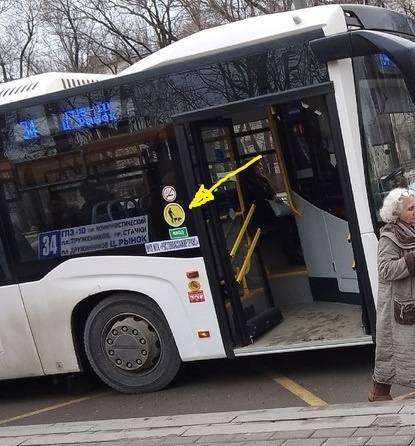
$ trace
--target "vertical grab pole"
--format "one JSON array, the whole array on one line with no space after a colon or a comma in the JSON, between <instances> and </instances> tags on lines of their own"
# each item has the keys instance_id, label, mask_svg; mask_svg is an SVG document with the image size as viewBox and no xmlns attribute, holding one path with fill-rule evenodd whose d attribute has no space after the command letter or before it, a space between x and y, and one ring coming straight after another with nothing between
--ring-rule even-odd
<instances>
[{"instance_id":1,"label":"vertical grab pole","mask_svg":"<svg viewBox=\"0 0 415 446\"><path fill-rule=\"evenodd\" d=\"M251 206L246 218L236 239L232 248L229 254L231 258L234 258L241 242L244 234L251 219L254 211L255 209L255 204L251 205Z\"/></svg>"},{"instance_id":2,"label":"vertical grab pole","mask_svg":"<svg viewBox=\"0 0 415 446\"><path fill-rule=\"evenodd\" d=\"M258 228L250 246L248 250L247 254L243 263L240 271L236 279L237 284L238 283L242 283L241 282L245 276L245 273L252 256L256 245L258 241L259 237L261 233L261 229Z\"/></svg>"},{"instance_id":3,"label":"vertical grab pole","mask_svg":"<svg viewBox=\"0 0 415 446\"><path fill-rule=\"evenodd\" d=\"M267 117L273 139L275 144L275 149L278 162L287 196L287 200L290 207L293 213L300 217L301 211L295 208L292 198L290 185L288 179L287 171L281 151L280 143L273 116L272 111L270 106L266 107L267 113Z\"/></svg>"}]
</instances>

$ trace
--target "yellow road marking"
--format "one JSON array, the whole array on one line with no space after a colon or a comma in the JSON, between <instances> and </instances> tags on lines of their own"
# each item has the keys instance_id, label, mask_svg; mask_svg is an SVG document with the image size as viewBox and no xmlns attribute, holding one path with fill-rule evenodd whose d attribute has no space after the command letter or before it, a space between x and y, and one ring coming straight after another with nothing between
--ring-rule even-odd
<instances>
[{"instance_id":1,"label":"yellow road marking","mask_svg":"<svg viewBox=\"0 0 415 446\"><path fill-rule=\"evenodd\" d=\"M0 425L26 418L47 412L74 404L94 398L105 394L101 393L92 396L84 397L73 400L63 403L58 404L40 409L23 414L19 415L6 419L0 421Z\"/></svg>"},{"instance_id":2,"label":"yellow road marking","mask_svg":"<svg viewBox=\"0 0 415 446\"><path fill-rule=\"evenodd\" d=\"M311 406L318 406L327 405L328 403L324 401L292 380L291 379L276 372L262 365L253 365L253 368L262 374L279 384L287 390Z\"/></svg>"},{"instance_id":3,"label":"yellow road marking","mask_svg":"<svg viewBox=\"0 0 415 446\"><path fill-rule=\"evenodd\" d=\"M393 398L394 401L398 401L402 400L415 398L415 392L411 392L407 394L406 394Z\"/></svg>"}]
</instances>

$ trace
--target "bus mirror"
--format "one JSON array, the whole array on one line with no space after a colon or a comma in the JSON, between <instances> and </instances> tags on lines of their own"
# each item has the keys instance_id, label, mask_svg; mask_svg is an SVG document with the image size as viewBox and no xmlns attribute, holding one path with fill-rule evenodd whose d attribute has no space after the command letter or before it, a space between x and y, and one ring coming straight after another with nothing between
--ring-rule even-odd
<instances>
[{"instance_id":1,"label":"bus mirror","mask_svg":"<svg viewBox=\"0 0 415 446\"><path fill-rule=\"evenodd\" d=\"M378 54L384 54L401 70L406 85L413 102L415 103L415 85L412 80L415 78L415 43L411 41L398 36L376 31L359 30L317 39L310 42L310 49L319 63L326 63L332 61L362 56Z\"/></svg>"},{"instance_id":2,"label":"bus mirror","mask_svg":"<svg viewBox=\"0 0 415 446\"><path fill-rule=\"evenodd\" d=\"M379 47L360 32L356 31L320 38L310 42L310 47L317 60L322 63L326 63L331 61L379 53Z\"/></svg>"},{"instance_id":3,"label":"bus mirror","mask_svg":"<svg viewBox=\"0 0 415 446\"><path fill-rule=\"evenodd\" d=\"M350 33L335 35L317 39L310 42L310 48L315 58L321 63L326 63L335 60L339 60L353 57L353 51L350 38Z\"/></svg>"}]
</instances>

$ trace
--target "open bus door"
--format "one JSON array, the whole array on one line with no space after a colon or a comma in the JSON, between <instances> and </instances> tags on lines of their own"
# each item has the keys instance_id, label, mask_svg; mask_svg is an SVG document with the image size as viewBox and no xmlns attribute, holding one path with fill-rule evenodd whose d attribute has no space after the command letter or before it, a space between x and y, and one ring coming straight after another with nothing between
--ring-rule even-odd
<instances>
[{"instance_id":1,"label":"open bus door","mask_svg":"<svg viewBox=\"0 0 415 446\"><path fill-rule=\"evenodd\" d=\"M317 348L323 345L329 346L352 345L356 342L369 344L373 318L367 316L367 308L372 316L371 293L361 293L358 275L353 269L354 255L352 247L359 241L358 236L348 237L357 227L353 213L346 209L344 197L350 195L345 172L347 167L343 158L334 101L326 95L314 95L291 101L246 106L211 111L210 115L222 117L195 121L181 117L181 122L186 122L187 148L190 152L196 187L202 186L213 191L213 199L200 207L200 222L206 225L212 252L210 257L216 265L215 277L219 278L234 343L239 347L234 351L239 356L248 351L284 351L288 349ZM245 188L246 177L243 170L233 177L228 174L245 165L259 154L263 155L262 163L266 169L266 174L280 197L288 202L293 213L288 219L299 239L304 264L291 264L283 248L284 237L264 229L258 233L250 212L251 208ZM358 258L359 265L363 265L360 274L364 274L364 259ZM244 272L244 262L247 258L248 262ZM249 345L255 339L255 345Z\"/></svg>"},{"instance_id":2,"label":"open bus door","mask_svg":"<svg viewBox=\"0 0 415 446\"><path fill-rule=\"evenodd\" d=\"M247 230L255 207L246 210L240 185L237 176L231 176L214 191L214 199L201 207L207 227L211 245L214 252L213 256L220 279L226 310L234 337L244 345L251 343L254 338L277 324L282 320L281 312L273 299L263 261L256 247L261 234L260 228L250 235ZM241 166L234 134L232 121L228 119L192 123L190 127L194 149L193 164L197 182L209 188Z\"/></svg>"}]
</instances>

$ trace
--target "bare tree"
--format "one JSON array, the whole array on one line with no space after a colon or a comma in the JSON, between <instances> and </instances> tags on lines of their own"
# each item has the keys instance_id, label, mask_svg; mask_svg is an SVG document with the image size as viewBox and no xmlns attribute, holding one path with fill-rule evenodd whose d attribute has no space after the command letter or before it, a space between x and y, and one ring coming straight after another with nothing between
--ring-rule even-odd
<instances>
[{"instance_id":1,"label":"bare tree","mask_svg":"<svg viewBox=\"0 0 415 446\"><path fill-rule=\"evenodd\" d=\"M7 11L12 5L12 0L0 0L0 15L5 11Z\"/></svg>"},{"instance_id":2,"label":"bare tree","mask_svg":"<svg viewBox=\"0 0 415 446\"><path fill-rule=\"evenodd\" d=\"M153 52L169 44L178 39L176 31L173 25L172 14L174 0L90 0L78 3L78 8L84 15L99 31L89 36L94 44L96 56L101 57L111 55L114 60L122 61L127 65L142 59Z\"/></svg>"},{"instance_id":3,"label":"bare tree","mask_svg":"<svg viewBox=\"0 0 415 446\"><path fill-rule=\"evenodd\" d=\"M85 71L87 64L87 60L91 53L90 48L91 45L89 36L93 31L93 27L90 21L84 17L82 13L76 5L74 1L66 0L44 0L44 7L42 17L44 28L50 38L45 39L45 47L53 65L57 66L59 70L65 71L78 72Z\"/></svg>"},{"instance_id":4,"label":"bare tree","mask_svg":"<svg viewBox=\"0 0 415 446\"><path fill-rule=\"evenodd\" d=\"M0 43L0 49L2 61L2 74L5 81L26 76L32 74L30 68L32 59L37 49L37 31L39 23L39 16L40 4L38 0L16 0L12 5L3 9L0 18L0 29L2 36ZM15 11L19 11L18 15Z\"/></svg>"},{"instance_id":5,"label":"bare tree","mask_svg":"<svg viewBox=\"0 0 415 446\"><path fill-rule=\"evenodd\" d=\"M292 9L293 0L13 0L0 0L0 82L19 77L50 71L95 72L108 72L117 73L123 68L146 57L150 54L192 33L218 25L241 20L249 17L283 11ZM376 5L399 11L415 18L415 0L349 0L348 3L358 3ZM330 3L345 3L341 0L307 0L308 6Z\"/></svg>"}]
</instances>

